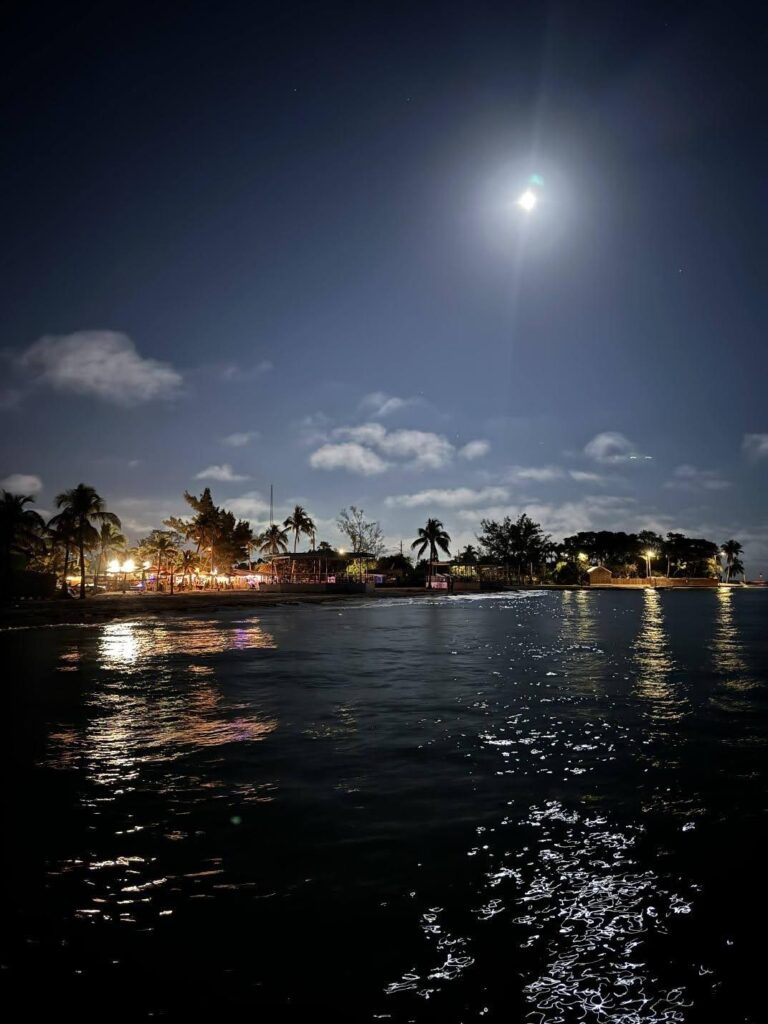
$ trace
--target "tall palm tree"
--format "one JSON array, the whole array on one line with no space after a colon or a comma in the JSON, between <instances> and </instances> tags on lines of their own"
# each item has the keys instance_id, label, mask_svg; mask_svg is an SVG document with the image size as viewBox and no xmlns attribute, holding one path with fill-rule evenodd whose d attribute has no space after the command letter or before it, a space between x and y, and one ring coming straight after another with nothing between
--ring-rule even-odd
<instances>
[{"instance_id":1,"label":"tall palm tree","mask_svg":"<svg viewBox=\"0 0 768 1024\"><path fill-rule=\"evenodd\" d=\"M116 514L106 511L104 500L93 487L80 483L74 488L59 494L56 499L56 506L63 510L50 521L55 527L64 516L71 521L74 539L79 553L80 577L80 598L85 599L85 548L98 542L99 535L93 523L111 522L118 530L122 526Z\"/></svg>"},{"instance_id":2,"label":"tall palm tree","mask_svg":"<svg viewBox=\"0 0 768 1024\"><path fill-rule=\"evenodd\" d=\"M476 547L471 544L467 544L459 553L458 560L461 564L468 565L477 565L481 553Z\"/></svg>"},{"instance_id":3,"label":"tall palm tree","mask_svg":"<svg viewBox=\"0 0 768 1024\"><path fill-rule=\"evenodd\" d=\"M411 545L411 550L418 548L417 556L421 557L428 548L429 550L429 569L428 586L432 588L432 563L437 560L437 549L440 548L444 553L449 554L450 537L443 527L442 522L436 519L428 519L425 527L419 528L417 537Z\"/></svg>"},{"instance_id":4,"label":"tall palm tree","mask_svg":"<svg viewBox=\"0 0 768 1024\"><path fill-rule=\"evenodd\" d=\"M269 554L273 558L278 555L286 553L288 549L288 530L280 527L276 524L272 524L256 537L256 544L259 551L263 554ZM272 564L272 577L274 581L274 561Z\"/></svg>"},{"instance_id":5,"label":"tall palm tree","mask_svg":"<svg viewBox=\"0 0 768 1024\"><path fill-rule=\"evenodd\" d=\"M185 579L192 576L191 575L197 566L197 557L194 551L186 549L178 551L178 566L182 579L182 586Z\"/></svg>"},{"instance_id":6,"label":"tall palm tree","mask_svg":"<svg viewBox=\"0 0 768 1024\"><path fill-rule=\"evenodd\" d=\"M294 544L293 549L296 554L298 541L301 534L306 535L311 538L314 534L316 528L314 522L302 506L297 505L290 516L285 519L283 525L289 532L292 531L294 535Z\"/></svg>"},{"instance_id":7,"label":"tall palm tree","mask_svg":"<svg viewBox=\"0 0 768 1024\"><path fill-rule=\"evenodd\" d=\"M101 575L103 564L108 561L110 556L124 549L127 543L127 539L111 521L103 521L98 534L98 555L94 577L94 585L96 584L98 576Z\"/></svg>"},{"instance_id":8,"label":"tall palm tree","mask_svg":"<svg viewBox=\"0 0 768 1024\"><path fill-rule=\"evenodd\" d=\"M173 532L169 531L154 530L149 537L140 542L140 549L142 556L147 556L155 563L157 570L157 582L159 583L164 568L170 572L170 589L173 594L173 568L175 564L178 551L176 536Z\"/></svg>"},{"instance_id":9,"label":"tall palm tree","mask_svg":"<svg viewBox=\"0 0 768 1024\"><path fill-rule=\"evenodd\" d=\"M742 544L734 539L728 539L722 546L722 552L726 557L726 582L730 582L731 574L739 570L734 568L737 561L743 574L743 569L739 557L743 550Z\"/></svg>"},{"instance_id":10,"label":"tall palm tree","mask_svg":"<svg viewBox=\"0 0 768 1024\"><path fill-rule=\"evenodd\" d=\"M63 512L49 520L47 529L54 555L57 549L63 550L61 585L61 593L66 597L68 593L67 580L72 550L76 543L75 526L72 516L67 512ZM54 556L54 568L56 565L56 560Z\"/></svg>"},{"instance_id":11,"label":"tall palm tree","mask_svg":"<svg viewBox=\"0 0 768 1024\"><path fill-rule=\"evenodd\" d=\"M282 528L276 524L272 524L261 533L256 539L256 544L260 553L269 554L273 556L286 553L288 549L288 531Z\"/></svg>"},{"instance_id":12,"label":"tall palm tree","mask_svg":"<svg viewBox=\"0 0 768 1024\"><path fill-rule=\"evenodd\" d=\"M0 495L0 572L4 585L10 585L13 554L30 554L45 548L43 537L45 524L41 516L36 511L24 507L34 501L33 496L14 494L1 490Z\"/></svg>"}]
</instances>

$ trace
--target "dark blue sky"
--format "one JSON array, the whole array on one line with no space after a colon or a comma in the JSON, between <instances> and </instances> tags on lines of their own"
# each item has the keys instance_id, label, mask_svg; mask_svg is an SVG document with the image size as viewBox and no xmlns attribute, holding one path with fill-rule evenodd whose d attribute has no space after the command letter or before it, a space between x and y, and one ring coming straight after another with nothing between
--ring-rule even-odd
<instances>
[{"instance_id":1,"label":"dark blue sky","mask_svg":"<svg viewBox=\"0 0 768 1024\"><path fill-rule=\"evenodd\" d=\"M181 507L181 492L211 484L216 498L259 522L273 481L281 516L296 499L309 506L330 540L339 507L355 502L380 519L391 542L409 541L428 514L440 517L458 541L469 542L481 515L527 510L558 536L590 527L677 529L746 542L748 572L768 570L768 415L765 410L768 249L767 17L754 5L665 3L263 4L69 5L55 13L35 4L12 5L4 25L0 66L3 380L0 386L0 478L38 492L40 507L51 509L55 493L82 480L98 487L135 535ZM541 176L540 203L530 215L514 204L533 173Z\"/></svg>"}]
</instances>

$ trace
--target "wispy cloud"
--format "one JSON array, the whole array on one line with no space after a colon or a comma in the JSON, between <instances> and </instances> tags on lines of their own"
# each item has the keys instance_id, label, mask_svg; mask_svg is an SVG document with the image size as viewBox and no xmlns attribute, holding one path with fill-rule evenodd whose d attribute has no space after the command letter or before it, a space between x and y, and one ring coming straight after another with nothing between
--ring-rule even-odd
<instances>
[{"instance_id":1,"label":"wispy cloud","mask_svg":"<svg viewBox=\"0 0 768 1024\"><path fill-rule=\"evenodd\" d=\"M123 532L135 538L148 534L151 530L161 527L162 522L171 516L184 516L190 511L179 498L149 498L120 497L110 500L109 508L120 517Z\"/></svg>"},{"instance_id":2,"label":"wispy cloud","mask_svg":"<svg viewBox=\"0 0 768 1024\"><path fill-rule=\"evenodd\" d=\"M270 506L268 501L256 490L245 493L237 497L226 499L223 505L239 518L261 520L268 516Z\"/></svg>"},{"instance_id":3,"label":"wispy cloud","mask_svg":"<svg viewBox=\"0 0 768 1024\"><path fill-rule=\"evenodd\" d=\"M587 495L580 499L558 503L532 500L521 503L511 503L478 508L463 508L456 514L465 523L478 524L481 518L500 519L507 515L514 518L524 512L543 525L545 530L558 539L583 530L606 528L611 529L630 529L658 528L660 522L658 518L640 516L635 499L623 496L603 495Z\"/></svg>"},{"instance_id":4,"label":"wispy cloud","mask_svg":"<svg viewBox=\"0 0 768 1024\"><path fill-rule=\"evenodd\" d=\"M574 481L581 482L601 483L606 479L600 474L588 471L574 470L569 470L568 474Z\"/></svg>"},{"instance_id":5,"label":"wispy cloud","mask_svg":"<svg viewBox=\"0 0 768 1024\"><path fill-rule=\"evenodd\" d=\"M212 480L220 482L232 482L243 481L250 478L246 475L235 473L230 464L225 463L220 465L212 465L195 474L195 479L206 480Z\"/></svg>"},{"instance_id":6,"label":"wispy cloud","mask_svg":"<svg viewBox=\"0 0 768 1024\"><path fill-rule=\"evenodd\" d=\"M613 431L606 431L598 434L585 445L583 452L588 458L603 464L618 464L633 461L651 460L653 456L640 454L636 445L621 433Z\"/></svg>"},{"instance_id":7,"label":"wispy cloud","mask_svg":"<svg viewBox=\"0 0 768 1024\"><path fill-rule=\"evenodd\" d=\"M390 496L385 499L385 503L388 507L397 508L435 507L458 508L492 502L502 502L508 500L509 494L505 488L497 487L487 487L475 490L467 487L441 489L428 489L415 493Z\"/></svg>"},{"instance_id":8,"label":"wispy cloud","mask_svg":"<svg viewBox=\"0 0 768 1024\"><path fill-rule=\"evenodd\" d=\"M469 461L484 457L489 453L491 445L487 440L477 439L469 442L458 450L459 457Z\"/></svg>"},{"instance_id":9,"label":"wispy cloud","mask_svg":"<svg viewBox=\"0 0 768 1024\"><path fill-rule=\"evenodd\" d=\"M371 455L378 455L378 461L370 460L370 464L378 467L374 472L380 472L387 467L385 459L394 460L411 468L425 468L438 469L447 466L455 455L455 447L444 436L428 431L405 429L388 431L379 423L366 423L361 425L340 427L332 431L332 438L353 443L364 448ZM339 447L327 445L323 448Z\"/></svg>"},{"instance_id":10,"label":"wispy cloud","mask_svg":"<svg viewBox=\"0 0 768 1024\"><path fill-rule=\"evenodd\" d=\"M220 376L222 380L233 382L244 382L251 381L270 372L274 369L274 365L269 359L263 359L255 364L246 366L240 366L239 364L231 363L221 368L220 372Z\"/></svg>"},{"instance_id":11,"label":"wispy cloud","mask_svg":"<svg viewBox=\"0 0 768 1024\"><path fill-rule=\"evenodd\" d=\"M420 404L422 400L416 397L403 398L390 395L384 392L376 391L365 395L361 401L359 407L360 411L375 418L383 418L407 407Z\"/></svg>"},{"instance_id":12,"label":"wispy cloud","mask_svg":"<svg viewBox=\"0 0 768 1024\"><path fill-rule=\"evenodd\" d=\"M34 474L13 473L1 480L0 481L0 488L15 494L32 495L36 495L43 489L43 483L40 477Z\"/></svg>"},{"instance_id":13,"label":"wispy cloud","mask_svg":"<svg viewBox=\"0 0 768 1024\"><path fill-rule=\"evenodd\" d=\"M679 465L674 471L672 478L664 484L664 488L689 492L700 491L719 491L727 489L731 486L730 481L726 480L716 470L702 470L688 464Z\"/></svg>"},{"instance_id":14,"label":"wispy cloud","mask_svg":"<svg viewBox=\"0 0 768 1024\"><path fill-rule=\"evenodd\" d=\"M90 396L119 405L128 406L159 399L170 399L178 396L182 383L182 375L168 364L140 355L133 341L126 335L111 331L82 331L63 336L45 336L33 344L16 359L16 366L36 385L46 385L58 391Z\"/></svg>"},{"instance_id":15,"label":"wispy cloud","mask_svg":"<svg viewBox=\"0 0 768 1024\"><path fill-rule=\"evenodd\" d=\"M311 455L309 461L312 468L326 471L341 470L365 476L370 476L382 473L388 469L388 464L374 451L359 443L350 441L336 444L326 444L322 446Z\"/></svg>"},{"instance_id":16,"label":"wispy cloud","mask_svg":"<svg viewBox=\"0 0 768 1024\"><path fill-rule=\"evenodd\" d=\"M533 481L538 482L549 482L564 479L566 475L565 471L561 467L547 465L538 467L532 466L512 466L504 473L504 479L510 483L515 482Z\"/></svg>"},{"instance_id":17,"label":"wispy cloud","mask_svg":"<svg viewBox=\"0 0 768 1024\"><path fill-rule=\"evenodd\" d=\"M236 432L226 436L221 439L221 443L231 447L242 447L247 445L252 441L259 437L258 431L250 431L248 432Z\"/></svg>"},{"instance_id":18,"label":"wispy cloud","mask_svg":"<svg viewBox=\"0 0 768 1024\"><path fill-rule=\"evenodd\" d=\"M768 433L752 433L744 435L742 447L749 458L757 460L757 459L768 458Z\"/></svg>"}]
</instances>

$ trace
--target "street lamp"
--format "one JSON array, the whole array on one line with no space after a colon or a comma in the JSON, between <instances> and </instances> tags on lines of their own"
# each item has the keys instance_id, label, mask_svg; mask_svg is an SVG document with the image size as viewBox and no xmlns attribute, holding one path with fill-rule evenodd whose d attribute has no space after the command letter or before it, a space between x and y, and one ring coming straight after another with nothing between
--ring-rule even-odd
<instances>
[{"instance_id":1,"label":"street lamp","mask_svg":"<svg viewBox=\"0 0 768 1024\"><path fill-rule=\"evenodd\" d=\"M655 550L649 549L643 553L646 560L646 577L649 578L651 577L651 560L656 554Z\"/></svg>"}]
</instances>

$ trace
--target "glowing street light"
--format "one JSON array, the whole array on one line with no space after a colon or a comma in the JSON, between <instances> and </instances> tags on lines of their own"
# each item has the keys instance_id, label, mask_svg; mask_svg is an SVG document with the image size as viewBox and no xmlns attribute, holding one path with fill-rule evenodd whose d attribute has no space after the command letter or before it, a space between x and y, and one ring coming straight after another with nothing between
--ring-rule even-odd
<instances>
[{"instance_id":1,"label":"glowing street light","mask_svg":"<svg viewBox=\"0 0 768 1024\"><path fill-rule=\"evenodd\" d=\"M647 570L646 574L647 578L651 578L651 560L656 554L655 550L649 549L643 553L646 560L646 564Z\"/></svg>"},{"instance_id":2,"label":"glowing street light","mask_svg":"<svg viewBox=\"0 0 768 1024\"><path fill-rule=\"evenodd\" d=\"M517 205L527 213L532 212L536 206L538 201L538 198L535 192L529 188L518 198Z\"/></svg>"},{"instance_id":3,"label":"glowing street light","mask_svg":"<svg viewBox=\"0 0 768 1024\"><path fill-rule=\"evenodd\" d=\"M136 564L133 559L127 559L122 566L122 571L125 573L129 573L134 571Z\"/></svg>"}]
</instances>

